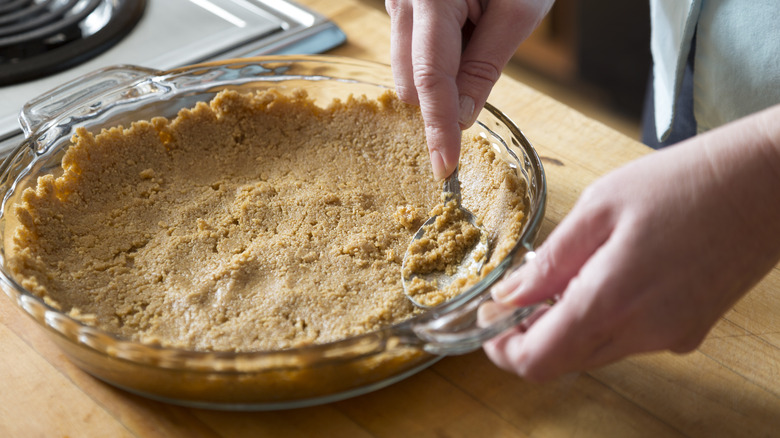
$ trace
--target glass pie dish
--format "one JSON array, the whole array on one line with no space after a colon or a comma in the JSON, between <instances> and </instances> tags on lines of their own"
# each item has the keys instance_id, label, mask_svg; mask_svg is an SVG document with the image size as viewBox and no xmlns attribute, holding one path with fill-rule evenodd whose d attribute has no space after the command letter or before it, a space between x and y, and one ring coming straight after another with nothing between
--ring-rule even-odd
<instances>
[{"instance_id":1,"label":"glass pie dish","mask_svg":"<svg viewBox=\"0 0 780 438\"><path fill-rule=\"evenodd\" d=\"M0 230L3 244L0 248L0 284L10 299L51 334L53 340L76 365L94 376L119 388L158 400L190 406L219 409L258 410L292 408L329 402L369 392L406 378L445 356L473 351L490 338L515 325L532 313L535 307L517 308L484 327L477 325L478 306L490 299L490 286L534 254L532 250L544 214L546 190L544 171L538 155L519 129L501 111L487 104L470 131L489 140L498 157L512 167L526 184L526 220L522 233L506 256L484 278L453 299L406 320L372 332L328 343L274 351L224 352L194 351L149 345L122 338L80 322L24 288L8 268L9 244L16 221L12 210L26 188L35 187L38 176L59 171L61 160L77 127L93 131L159 116L171 117L201 101L208 101L222 90L256 91L271 88L284 92L302 88L319 104L360 94L374 99L394 86L389 66L351 59L322 56L281 56L232 60L190 66L163 72L132 66L116 66L90 73L31 101L23 109L19 118L26 137L0 166Z\"/></svg>"}]
</instances>

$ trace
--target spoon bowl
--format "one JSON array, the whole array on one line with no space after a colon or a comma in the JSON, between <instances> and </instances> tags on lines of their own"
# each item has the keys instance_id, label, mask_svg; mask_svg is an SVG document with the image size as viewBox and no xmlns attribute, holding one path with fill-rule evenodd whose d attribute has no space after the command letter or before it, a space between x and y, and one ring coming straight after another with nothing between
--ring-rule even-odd
<instances>
[{"instance_id":1,"label":"spoon bowl","mask_svg":"<svg viewBox=\"0 0 780 438\"><path fill-rule=\"evenodd\" d=\"M427 219L414 235L404 255L401 272L404 294L415 306L426 309L440 304L457 295L458 285L468 277L478 275L489 254L489 243L487 233L473 213L462 206L458 173L458 168L444 181L442 199L444 208L433 210L438 212ZM436 263L431 266L431 259L436 259Z\"/></svg>"}]
</instances>

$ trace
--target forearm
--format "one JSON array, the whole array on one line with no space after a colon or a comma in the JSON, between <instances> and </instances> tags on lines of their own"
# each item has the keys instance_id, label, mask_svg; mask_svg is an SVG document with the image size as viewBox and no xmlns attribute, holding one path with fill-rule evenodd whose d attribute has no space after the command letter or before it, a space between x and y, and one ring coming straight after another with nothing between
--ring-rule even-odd
<instances>
[{"instance_id":1,"label":"forearm","mask_svg":"<svg viewBox=\"0 0 780 438\"><path fill-rule=\"evenodd\" d=\"M700 143L700 147L707 158L706 162L710 165L714 176L722 184L721 189L728 208L739 213L743 222L743 228L732 232L745 233L745 244L756 245L756 250L761 250L774 255L775 261L780 255L780 104L695 138L691 141Z\"/></svg>"}]
</instances>

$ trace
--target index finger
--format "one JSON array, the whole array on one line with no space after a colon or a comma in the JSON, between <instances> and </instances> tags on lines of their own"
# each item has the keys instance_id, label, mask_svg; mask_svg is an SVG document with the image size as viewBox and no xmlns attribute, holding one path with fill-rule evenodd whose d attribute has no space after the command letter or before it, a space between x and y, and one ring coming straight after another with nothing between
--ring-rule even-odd
<instances>
[{"instance_id":1,"label":"index finger","mask_svg":"<svg viewBox=\"0 0 780 438\"><path fill-rule=\"evenodd\" d=\"M453 171L457 165L460 152L461 131L458 121L458 93L456 78L460 64L461 46L461 28L466 18L467 11L463 8L439 8L426 2L420 2L413 16L412 62L415 85L425 126L426 137L434 176L438 179L443 179Z\"/></svg>"}]
</instances>

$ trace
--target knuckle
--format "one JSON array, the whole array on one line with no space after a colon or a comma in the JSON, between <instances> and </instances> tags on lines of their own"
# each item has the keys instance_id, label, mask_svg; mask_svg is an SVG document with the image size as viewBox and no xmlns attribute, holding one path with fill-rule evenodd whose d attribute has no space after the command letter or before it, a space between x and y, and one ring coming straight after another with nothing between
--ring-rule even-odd
<instances>
[{"instance_id":1,"label":"knuckle","mask_svg":"<svg viewBox=\"0 0 780 438\"><path fill-rule=\"evenodd\" d=\"M581 224L589 230L595 230L602 229L607 225L614 225L616 218L621 212L615 209L614 200L611 196L611 187L604 186L597 181L585 188L577 200L575 208L587 211L587 215Z\"/></svg>"},{"instance_id":2,"label":"knuckle","mask_svg":"<svg viewBox=\"0 0 780 438\"><path fill-rule=\"evenodd\" d=\"M538 366L534 364L528 364L525 366L515 368L515 373L521 377L525 380L532 383L543 383L549 381L552 377L550 373L544 367Z\"/></svg>"},{"instance_id":3,"label":"knuckle","mask_svg":"<svg viewBox=\"0 0 780 438\"><path fill-rule=\"evenodd\" d=\"M681 342L676 344L668 350L674 353L680 354L684 354L693 352L698 347L699 343L689 342Z\"/></svg>"},{"instance_id":4,"label":"knuckle","mask_svg":"<svg viewBox=\"0 0 780 438\"><path fill-rule=\"evenodd\" d=\"M502 68L493 62L485 60L468 60L463 62L460 68L461 74L465 80L475 82L494 84L499 79Z\"/></svg>"},{"instance_id":5,"label":"knuckle","mask_svg":"<svg viewBox=\"0 0 780 438\"><path fill-rule=\"evenodd\" d=\"M683 354L692 352L696 350L702 343L706 336L698 333L694 334L688 334L680 336L678 338L669 349L674 353Z\"/></svg>"},{"instance_id":6,"label":"knuckle","mask_svg":"<svg viewBox=\"0 0 780 438\"><path fill-rule=\"evenodd\" d=\"M394 16L401 8L403 3L403 0L385 0L385 8L388 13L390 16Z\"/></svg>"},{"instance_id":7,"label":"knuckle","mask_svg":"<svg viewBox=\"0 0 780 438\"><path fill-rule=\"evenodd\" d=\"M582 192L579 198L579 202L589 205L600 203L601 198L603 195L603 191L598 183L588 185Z\"/></svg>"},{"instance_id":8,"label":"knuckle","mask_svg":"<svg viewBox=\"0 0 780 438\"><path fill-rule=\"evenodd\" d=\"M403 84L395 84L395 89L396 93L401 100L406 103L414 105L418 104L417 96L416 91L413 87L409 87Z\"/></svg>"},{"instance_id":9,"label":"knuckle","mask_svg":"<svg viewBox=\"0 0 780 438\"><path fill-rule=\"evenodd\" d=\"M515 18L517 20L530 20L534 23L538 23L545 16L552 6L553 1L522 2L512 1L508 2L498 2L504 10L502 11L503 15Z\"/></svg>"},{"instance_id":10,"label":"knuckle","mask_svg":"<svg viewBox=\"0 0 780 438\"><path fill-rule=\"evenodd\" d=\"M643 351L667 350L679 354L689 353L697 349L702 343L706 337L708 330L703 330L694 321L697 316L689 314L683 318L675 320L667 321L663 324L658 324L659 318L656 317L647 318L641 327L641 332L644 333Z\"/></svg>"},{"instance_id":11,"label":"knuckle","mask_svg":"<svg viewBox=\"0 0 780 438\"><path fill-rule=\"evenodd\" d=\"M428 62L417 62L413 64L414 76L414 84L418 91L422 92L437 89L447 82L447 75L442 71L432 64Z\"/></svg>"},{"instance_id":12,"label":"knuckle","mask_svg":"<svg viewBox=\"0 0 780 438\"><path fill-rule=\"evenodd\" d=\"M538 254L534 261L539 278L548 278L556 272L558 263L556 254L554 254L554 251L545 251Z\"/></svg>"}]
</instances>

